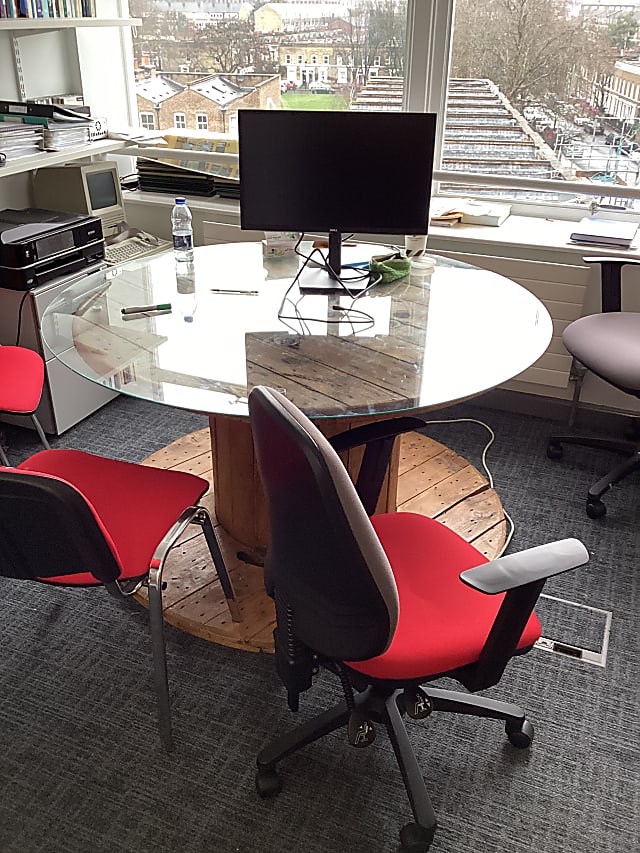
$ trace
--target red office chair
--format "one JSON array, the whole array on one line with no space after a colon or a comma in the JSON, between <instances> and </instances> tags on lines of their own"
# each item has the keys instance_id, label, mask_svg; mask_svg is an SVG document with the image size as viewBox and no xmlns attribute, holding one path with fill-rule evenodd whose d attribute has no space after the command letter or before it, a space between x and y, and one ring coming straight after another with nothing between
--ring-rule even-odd
<instances>
[{"instance_id":1,"label":"red office chair","mask_svg":"<svg viewBox=\"0 0 640 853\"><path fill-rule=\"evenodd\" d=\"M43 446L48 449L49 445L35 412L40 402L44 381L44 362L39 354L27 348L16 346L0 346L0 413L5 414L30 416ZM0 445L0 462L5 465L10 465L4 450Z\"/></svg>"},{"instance_id":2,"label":"red office chair","mask_svg":"<svg viewBox=\"0 0 640 853\"><path fill-rule=\"evenodd\" d=\"M167 554L191 522L201 526L233 618L237 616L232 588L207 510L197 504L208 488L207 481L191 474L107 459L78 451L56 449L38 452L16 468L0 468L0 576L36 581L63 586L102 586L123 601L145 584L148 588L150 625L161 740L168 751L172 748L170 707L163 625L162 574Z\"/></svg>"},{"instance_id":3,"label":"red office chair","mask_svg":"<svg viewBox=\"0 0 640 853\"><path fill-rule=\"evenodd\" d=\"M366 504L376 506L374 483L382 479L395 432L415 427L415 419L403 419L356 429L329 442L305 416L283 396L269 388L257 387L250 393L249 406L257 459L269 510L271 538L266 565L266 587L275 600L277 624L274 634L277 672L287 688L290 710L297 711L299 694L311 687L313 673L322 665L340 677L345 701L266 746L258 756L257 791L262 797L279 793L281 784L275 768L279 760L345 725L350 745L364 748L375 739L375 722L386 726L406 788L414 818L399 834L404 847L415 852L429 850L437 821L401 716L421 718L436 710L504 720L509 741L519 749L530 746L534 729L519 706L479 696L420 685L447 675L474 692L497 684L511 657L527 652L540 636L540 624L532 610L547 578L585 563L589 557L582 543L570 538L488 562L474 547L439 522L410 512L369 516L332 445L342 448L368 443L357 485L366 484Z\"/></svg>"}]
</instances>

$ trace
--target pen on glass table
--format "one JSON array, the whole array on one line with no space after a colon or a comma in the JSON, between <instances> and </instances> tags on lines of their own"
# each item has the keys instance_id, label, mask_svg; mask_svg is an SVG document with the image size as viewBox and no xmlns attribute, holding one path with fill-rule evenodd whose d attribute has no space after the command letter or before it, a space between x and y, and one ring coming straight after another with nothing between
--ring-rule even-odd
<instances>
[{"instance_id":1,"label":"pen on glass table","mask_svg":"<svg viewBox=\"0 0 640 853\"><path fill-rule=\"evenodd\" d=\"M138 306L126 307L121 309L121 314L124 315L136 314L152 312L166 312L170 311L172 307L170 303L161 304L142 306Z\"/></svg>"},{"instance_id":2,"label":"pen on glass table","mask_svg":"<svg viewBox=\"0 0 640 853\"><path fill-rule=\"evenodd\" d=\"M258 295L259 291L255 290L249 290L217 288L212 288L209 290L213 293L220 294L247 295Z\"/></svg>"},{"instance_id":3,"label":"pen on glass table","mask_svg":"<svg viewBox=\"0 0 640 853\"><path fill-rule=\"evenodd\" d=\"M140 312L129 314L122 314L120 318L124 321L129 321L139 319L148 319L170 314L172 313L171 309L166 310Z\"/></svg>"}]
</instances>

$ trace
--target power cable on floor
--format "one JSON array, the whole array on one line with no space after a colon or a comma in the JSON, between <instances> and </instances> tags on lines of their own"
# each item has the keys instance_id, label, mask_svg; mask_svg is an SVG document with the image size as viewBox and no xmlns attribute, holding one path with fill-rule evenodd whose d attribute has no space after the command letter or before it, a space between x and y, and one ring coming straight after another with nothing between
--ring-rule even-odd
<instances>
[{"instance_id":1,"label":"power cable on floor","mask_svg":"<svg viewBox=\"0 0 640 853\"><path fill-rule=\"evenodd\" d=\"M470 423L479 425L488 431L490 437L481 454L481 463L490 487L494 489L494 483L493 476L488 466L486 459L488 451L495 440L495 434L491 427L483 421L472 418L456 418L452 419L441 419L425 421L425 426L441 424ZM503 506L503 510L505 518L508 524L508 530L504 545L497 556L503 556L511 541L515 531L515 523Z\"/></svg>"}]
</instances>

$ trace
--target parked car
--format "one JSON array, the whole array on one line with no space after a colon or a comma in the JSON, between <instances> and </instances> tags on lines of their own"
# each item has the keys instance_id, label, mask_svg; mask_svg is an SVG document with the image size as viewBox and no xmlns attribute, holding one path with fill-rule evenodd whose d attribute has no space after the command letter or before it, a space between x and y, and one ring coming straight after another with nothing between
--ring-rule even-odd
<instances>
[{"instance_id":1,"label":"parked car","mask_svg":"<svg viewBox=\"0 0 640 853\"><path fill-rule=\"evenodd\" d=\"M621 152L627 155L631 155L636 153L636 152L640 151L640 145L634 142L624 141L621 146Z\"/></svg>"},{"instance_id":2,"label":"parked car","mask_svg":"<svg viewBox=\"0 0 640 853\"><path fill-rule=\"evenodd\" d=\"M334 90L332 86L326 83L318 81L309 85L309 91L315 94L334 94Z\"/></svg>"}]
</instances>

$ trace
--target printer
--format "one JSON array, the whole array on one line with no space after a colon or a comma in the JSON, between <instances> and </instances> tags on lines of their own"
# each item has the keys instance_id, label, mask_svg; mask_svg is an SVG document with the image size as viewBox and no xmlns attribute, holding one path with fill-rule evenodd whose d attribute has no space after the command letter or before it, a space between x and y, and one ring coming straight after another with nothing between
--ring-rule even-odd
<instances>
[{"instance_id":1,"label":"printer","mask_svg":"<svg viewBox=\"0 0 640 853\"><path fill-rule=\"evenodd\" d=\"M104 261L104 243L101 220L97 217L36 208L27 208L20 210L7 209L0 211L0 287L13 290L29 290L54 278L83 270Z\"/></svg>"}]
</instances>

